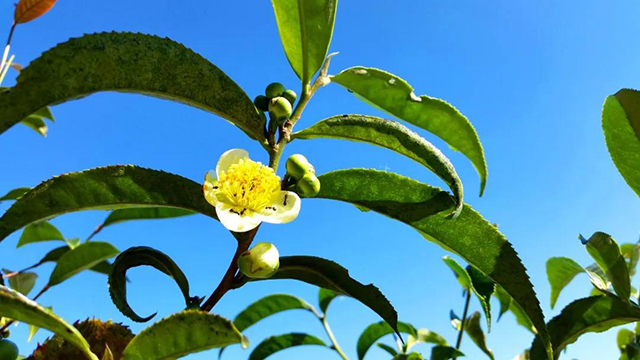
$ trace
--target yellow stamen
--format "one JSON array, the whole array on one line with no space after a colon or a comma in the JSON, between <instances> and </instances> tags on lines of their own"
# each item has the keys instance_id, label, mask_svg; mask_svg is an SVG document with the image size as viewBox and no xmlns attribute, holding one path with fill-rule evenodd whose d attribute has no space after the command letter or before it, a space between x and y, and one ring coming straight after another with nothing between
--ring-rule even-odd
<instances>
[{"instance_id":1,"label":"yellow stamen","mask_svg":"<svg viewBox=\"0 0 640 360\"><path fill-rule=\"evenodd\" d=\"M218 200L238 207L255 211L259 211L271 205L274 198L280 193L280 178L274 174L273 169L248 159L244 159L235 164L231 165L227 171L219 175L218 189L214 189L216 197Z\"/></svg>"}]
</instances>

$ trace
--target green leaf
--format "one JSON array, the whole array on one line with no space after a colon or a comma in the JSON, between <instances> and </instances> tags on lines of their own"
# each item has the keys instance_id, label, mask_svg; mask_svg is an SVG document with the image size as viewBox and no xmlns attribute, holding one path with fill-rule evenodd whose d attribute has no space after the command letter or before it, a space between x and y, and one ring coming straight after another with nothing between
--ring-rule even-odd
<instances>
[{"instance_id":1,"label":"green leaf","mask_svg":"<svg viewBox=\"0 0 640 360\"><path fill-rule=\"evenodd\" d=\"M45 263L50 262L57 262L61 256L65 254L72 249L67 245L56 248L48 252L39 262L32 266L26 269L28 270L35 268ZM109 275L111 272L111 264L107 261L102 261L88 270L104 274Z\"/></svg>"},{"instance_id":2,"label":"green leaf","mask_svg":"<svg viewBox=\"0 0 640 360\"><path fill-rule=\"evenodd\" d=\"M239 314L236 317L233 322L237 329L242 332L258 322L268 317L281 312L294 309L299 309L311 311L312 307L308 303L301 299L291 295L283 294L275 294L262 298L250 305Z\"/></svg>"},{"instance_id":3,"label":"green leaf","mask_svg":"<svg viewBox=\"0 0 640 360\"><path fill-rule=\"evenodd\" d=\"M585 243L588 252L602 270L606 275L608 280L612 283L614 289L619 297L623 299L629 299L630 295L630 279L626 261L620 252L620 248L613 238L609 235L601 232L597 232Z\"/></svg>"},{"instance_id":4,"label":"green leaf","mask_svg":"<svg viewBox=\"0 0 640 360\"><path fill-rule=\"evenodd\" d=\"M471 339L490 359L494 360L494 356L492 352L488 347L486 343L486 337L480 325L480 318L481 316L479 312L474 312L467 320L465 327L465 331Z\"/></svg>"},{"instance_id":5,"label":"green leaf","mask_svg":"<svg viewBox=\"0 0 640 360\"><path fill-rule=\"evenodd\" d=\"M315 336L303 333L290 333L277 336L272 336L266 339L257 346L250 355L248 360L262 360L280 351L288 349L296 346L309 345L317 345L325 347L329 347L324 342Z\"/></svg>"},{"instance_id":6,"label":"green leaf","mask_svg":"<svg viewBox=\"0 0 640 360\"><path fill-rule=\"evenodd\" d=\"M351 277L347 269L332 261L316 257L308 256L286 256L280 258L280 266L277 272L271 278L263 280L286 279L295 279L316 286L332 290L338 293L349 296L357 300L371 309L390 325L392 328L397 330L397 313L393 307L379 289L372 284L364 285ZM236 283L235 287L241 286Z\"/></svg>"},{"instance_id":7,"label":"green leaf","mask_svg":"<svg viewBox=\"0 0 640 360\"><path fill-rule=\"evenodd\" d=\"M448 185L455 196L458 205L455 210L456 217L462 209L463 203L463 190L462 183L449 159L439 150L424 138L397 122L371 116L361 115L340 115L323 120L306 129L292 134L292 138L308 139L319 138L330 138L364 142L387 148L414 160L432 171Z\"/></svg>"},{"instance_id":8,"label":"green leaf","mask_svg":"<svg viewBox=\"0 0 640 360\"><path fill-rule=\"evenodd\" d=\"M338 83L369 103L403 120L428 131L441 138L452 148L463 153L472 162L481 178L480 195L484 192L487 176L487 169L483 149L475 130L469 121L456 109L445 101L424 95L420 96L415 95L411 86L404 80L392 74L375 68L355 67L344 70L331 78L332 82Z\"/></svg>"},{"instance_id":9,"label":"green leaf","mask_svg":"<svg viewBox=\"0 0 640 360\"><path fill-rule=\"evenodd\" d=\"M473 291L479 300L486 317L487 322L488 332L492 331L491 330L491 316L490 301L491 297L495 290L495 286L494 282L479 271L475 268L469 265L466 269L471 279L473 285L472 288Z\"/></svg>"},{"instance_id":10,"label":"green leaf","mask_svg":"<svg viewBox=\"0 0 640 360\"><path fill-rule=\"evenodd\" d=\"M62 255L52 273L49 280L48 286L54 286L75 275L84 270L87 270L104 261L117 255L119 250L109 243L96 241L84 243Z\"/></svg>"},{"instance_id":11,"label":"green leaf","mask_svg":"<svg viewBox=\"0 0 640 360\"><path fill-rule=\"evenodd\" d=\"M48 128L43 118L34 115L30 115L23 119L20 123L30 128L35 131L42 136L46 137L48 132Z\"/></svg>"},{"instance_id":12,"label":"green leaf","mask_svg":"<svg viewBox=\"0 0 640 360\"><path fill-rule=\"evenodd\" d=\"M320 68L327 54L333 31L337 5L338 0L272 0L275 15L281 40L289 63L304 85L308 85L312 77Z\"/></svg>"},{"instance_id":13,"label":"green leaf","mask_svg":"<svg viewBox=\"0 0 640 360\"><path fill-rule=\"evenodd\" d=\"M390 346L383 343L376 343L376 345L380 348L384 350L392 356L394 356L398 354L397 350Z\"/></svg>"},{"instance_id":14,"label":"green leaf","mask_svg":"<svg viewBox=\"0 0 640 360\"><path fill-rule=\"evenodd\" d=\"M104 222L97 227L91 235L90 238L108 226L128 221L139 220L164 219L179 217L195 214L193 211L178 208L156 207L146 207L144 208L132 208L115 210L110 213L104 221Z\"/></svg>"},{"instance_id":15,"label":"green leaf","mask_svg":"<svg viewBox=\"0 0 640 360\"><path fill-rule=\"evenodd\" d=\"M327 310L330 304L336 297L340 296L340 294L334 291L322 288L319 289L318 299L321 311L322 311L325 316L326 316Z\"/></svg>"},{"instance_id":16,"label":"green leaf","mask_svg":"<svg viewBox=\"0 0 640 360\"><path fill-rule=\"evenodd\" d=\"M187 310L165 318L145 329L132 339L123 352L122 360L148 360L173 359L214 348L218 348L237 343L241 343L244 347L248 347L248 342L230 321L220 316L203 312L199 310Z\"/></svg>"},{"instance_id":17,"label":"green leaf","mask_svg":"<svg viewBox=\"0 0 640 360\"><path fill-rule=\"evenodd\" d=\"M565 257L552 257L547 260L546 267L547 276L551 287L551 308L553 309L561 292L573 279L578 274L585 272L582 266L581 266L572 259Z\"/></svg>"},{"instance_id":18,"label":"green leaf","mask_svg":"<svg viewBox=\"0 0 640 360\"><path fill-rule=\"evenodd\" d=\"M607 97L603 108L602 119L602 125L608 150L613 161L618 170L628 184L639 197L640 195L640 92L629 89L622 89L614 95Z\"/></svg>"},{"instance_id":19,"label":"green leaf","mask_svg":"<svg viewBox=\"0 0 640 360\"><path fill-rule=\"evenodd\" d=\"M26 296L29 294L35 285L38 276L36 273L28 272L23 272L10 277L8 282L10 287L14 290ZM12 272L5 269L4 272L6 273L10 273Z\"/></svg>"},{"instance_id":20,"label":"green leaf","mask_svg":"<svg viewBox=\"0 0 640 360\"><path fill-rule=\"evenodd\" d=\"M90 360L98 360L97 356L91 353L89 345L76 328L68 324L51 312L40 306L36 303L17 292L0 285L0 317L5 317L50 330L68 341L82 351Z\"/></svg>"},{"instance_id":21,"label":"green leaf","mask_svg":"<svg viewBox=\"0 0 640 360\"><path fill-rule=\"evenodd\" d=\"M509 311L512 299L510 295L500 286L496 284L495 289L494 295L499 301L500 305L500 309L499 313L498 320L499 321L503 314Z\"/></svg>"},{"instance_id":22,"label":"green leaf","mask_svg":"<svg viewBox=\"0 0 640 360\"><path fill-rule=\"evenodd\" d=\"M358 339L357 344L357 352L359 360L363 359L370 348L383 337L394 333L394 329L385 322L379 322L370 325L364 330ZM398 332L405 333L414 336L414 339L418 337L418 331L411 325L407 323L398 322L397 326Z\"/></svg>"},{"instance_id":23,"label":"green leaf","mask_svg":"<svg viewBox=\"0 0 640 360\"><path fill-rule=\"evenodd\" d=\"M406 351L407 352L415 345L422 343L432 343L438 345L448 345L447 341L439 334L424 328L422 328L417 330L416 334L409 334L408 339L405 345Z\"/></svg>"},{"instance_id":24,"label":"green leaf","mask_svg":"<svg viewBox=\"0 0 640 360\"><path fill-rule=\"evenodd\" d=\"M631 243L621 244L620 249L622 254L625 258L629 260L628 263L629 275L631 279L635 275L638 262L640 259L640 243L630 244Z\"/></svg>"},{"instance_id":25,"label":"green leaf","mask_svg":"<svg viewBox=\"0 0 640 360\"><path fill-rule=\"evenodd\" d=\"M421 354L417 353L413 352L415 353L407 354L399 354L394 357L393 360L424 360L424 359Z\"/></svg>"},{"instance_id":26,"label":"green leaf","mask_svg":"<svg viewBox=\"0 0 640 360\"><path fill-rule=\"evenodd\" d=\"M322 184L321 191L315 198L340 200L365 207L412 226L428 239L457 254L504 288L521 307L533 323L550 349L543 314L529 278L516 252L496 227L484 219L468 205L457 219L452 221L446 218L447 211L456 205L449 194L431 186L391 173L373 170L359 169L350 169L327 173L319 177Z\"/></svg>"},{"instance_id":27,"label":"green leaf","mask_svg":"<svg viewBox=\"0 0 640 360\"><path fill-rule=\"evenodd\" d=\"M461 329L462 325L462 323L460 319L455 313L453 310L450 310L449 316L450 318L450 323L454 330L458 331L458 333Z\"/></svg>"},{"instance_id":28,"label":"green leaf","mask_svg":"<svg viewBox=\"0 0 640 360\"><path fill-rule=\"evenodd\" d=\"M467 271L455 260L448 256L444 256L442 259L445 263L453 272L455 276L459 283L463 288L466 291L470 290L472 286L471 279Z\"/></svg>"},{"instance_id":29,"label":"green leaf","mask_svg":"<svg viewBox=\"0 0 640 360\"><path fill-rule=\"evenodd\" d=\"M34 61L19 74L16 86L0 94L0 134L29 115L46 106L80 98L97 92L112 91L140 94L180 102L212 113L222 117L240 128L251 137L260 141L264 140L263 123L251 100L236 83L209 61L182 45L166 38L140 34L112 32L88 35L70 40L53 48Z\"/></svg>"},{"instance_id":30,"label":"green leaf","mask_svg":"<svg viewBox=\"0 0 640 360\"><path fill-rule=\"evenodd\" d=\"M13 232L27 225L70 212L85 210L101 210L148 206L159 206L184 209L201 213L216 219L215 210L204 198L201 185L188 179L161 171L151 170L129 165L122 165L97 168L80 172L64 174L44 182L29 191L13 204L0 219L0 241Z\"/></svg>"},{"instance_id":31,"label":"green leaf","mask_svg":"<svg viewBox=\"0 0 640 360\"><path fill-rule=\"evenodd\" d=\"M617 326L626 324L640 320L640 308L631 304L627 301L613 295L597 296L580 299L573 302L563 309L561 313L549 322L548 328L551 338L556 360L560 353L566 346L575 342L581 335L591 332L601 332ZM531 349L531 359L535 360L544 358L544 349L537 335Z\"/></svg>"},{"instance_id":32,"label":"green leaf","mask_svg":"<svg viewBox=\"0 0 640 360\"><path fill-rule=\"evenodd\" d=\"M21 236L17 245L18 248L31 243L47 241L65 241L64 237L58 229L53 225L46 221L35 223L30 225L25 228Z\"/></svg>"},{"instance_id":33,"label":"green leaf","mask_svg":"<svg viewBox=\"0 0 640 360\"><path fill-rule=\"evenodd\" d=\"M27 187L20 187L22 188L18 188L11 190L7 193L4 196L0 197L0 201L16 200L25 193L31 189Z\"/></svg>"},{"instance_id":34,"label":"green leaf","mask_svg":"<svg viewBox=\"0 0 640 360\"><path fill-rule=\"evenodd\" d=\"M144 318L137 315L129 305L126 296L126 273L130 268L140 266L151 266L169 276L178 284L186 303L186 307L189 308L199 305L199 298L191 298L189 292L189 284L187 278L175 262L167 255L159 251L149 247L132 247L121 253L114 262L111 273L109 276L109 292L112 300L115 305L124 315L137 322L146 322L152 319L156 313Z\"/></svg>"},{"instance_id":35,"label":"green leaf","mask_svg":"<svg viewBox=\"0 0 640 360\"><path fill-rule=\"evenodd\" d=\"M447 346L437 345L432 348L430 360L447 360L451 358L462 357L466 356L462 352L452 347Z\"/></svg>"},{"instance_id":36,"label":"green leaf","mask_svg":"<svg viewBox=\"0 0 640 360\"><path fill-rule=\"evenodd\" d=\"M631 344L635 342L636 336L634 332L630 330L624 328L620 330L619 331L617 335L617 344L619 349L622 350L629 344Z\"/></svg>"}]
</instances>

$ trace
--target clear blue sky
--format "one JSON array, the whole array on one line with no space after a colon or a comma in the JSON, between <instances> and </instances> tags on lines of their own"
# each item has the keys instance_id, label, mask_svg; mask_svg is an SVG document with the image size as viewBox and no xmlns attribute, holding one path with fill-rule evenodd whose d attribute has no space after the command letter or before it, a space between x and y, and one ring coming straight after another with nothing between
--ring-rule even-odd
<instances>
[{"instance_id":1,"label":"clear blue sky","mask_svg":"<svg viewBox=\"0 0 640 360\"><path fill-rule=\"evenodd\" d=\"M479 179L468 161L430 134L422 133L449 155L465 184L466 200L503 231L523 258L548 319L573 299L589 294L588 278L581 276L562 294L555 310L551 310L544 261L551 256L569 256L586 266L591 262L576 236L605 230L622 243L638 239L640 202L615 169L607 153L600 125L600 111L605 97L623 87L640 87L639 49L640 3L629 0L606 2L596 0L570 1L370 1L340 1L331 51L339 51L332 64L332 73L353 65L379 67L409 80L418 92L450 101L472 121L484 146L489 168L488 186L484 198L478 198ZM57 119L46 140L20 125L0 137L0 193L19 186L32 186L57 174L112 164L132 164L169 171L200 181L226 149L245 147L256 160L266 161L266 154L237 128L210 114L178 104L135 95L103 93L52 108ZM197 51L222 69L253 98L271 81L279 81L298 91L298 81L284 57L269 1L59 1L52 11L38 21L19 27L12 43L17 62L27 64L45 50L69 38L101 31L131 31L167 36ZM362 213L349 204L307 199L296 222L283 226L262 226L258 240L274 242L283 255L310 254L339 261L360 281L375 283L394 304L402 320L439 332L453 343L456 335L448 321L450 308L461 314L463 303L459 286L440 259L447 253L405 226L373 213ZM234 240L220 224L200 215L173 220L124 224L105 230L98 239L112 242L121 250L138 245L149 245L170 254L189 277L194 294L208 295L217 284L234 250ZM286 151L306 154L320 173L350 167L385 169L443 187L441 181L416 164L393 153L362 144L327 140L294 141ZM91 316L130 323L110 302L104 276L86 272L49 291L40 301L70 321ZM141 315L158 310L161 317L182 309L179 290L168 278L148 268L131 271L130 302ZM214 311L232 319L246 305L267 294L288 292L316 303L316 288L290 281L256 283L228 294ZM329 317L341 345L354 360L356 338L368 324L379 321L375 314L353 300L345 299L332 305ZM379 114L334 84L319 92L297 127L305 127L323 118L342 113ZM320 325L308 314L294 311L274 317L246 331L254 346L268 335L304 330L325 338ZM510 359L531 344L532 336L507 313L487 338L498 359ZM615 331L582 337L563 357L584 359L616 359ZM36 261L56 244L44 243L15 250L19 233L0 243L3 267L19 269ZM106 211L67 215L52 221L68 237L86 237L106 215ZM272 359L337 359L329 350L309 347L283 352ZM14 329L15 339L25 354L48 334L41 332L31 344L25 344L26 326ZM7 0L0 8L0 21L8 32L14 6ZM462 345L470 360L484 358L467 337ZM249 352L234 348L226 353L228 359L247 359ZM52 266L42 268L38 288L44 285ZM382 350L373 349L368 359L387 359ZM201 353L188 359L210 359L215 353Z\"/></svg>"}]
</instances>

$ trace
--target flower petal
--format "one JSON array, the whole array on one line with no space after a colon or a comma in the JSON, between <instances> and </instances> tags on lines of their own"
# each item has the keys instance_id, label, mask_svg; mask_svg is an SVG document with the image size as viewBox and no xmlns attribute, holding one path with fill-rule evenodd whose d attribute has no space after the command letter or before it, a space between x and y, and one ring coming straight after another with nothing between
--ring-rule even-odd
<instances>
[{"instance_id":1,"label":"flower petal","mask_svg":"<svg viewBox=\"0 0 640 360\"><path fill-rule=\"evenodd\" d=\"M221 202L218 202L216 206L216 213L221 223L229 230L235 232L246 232L255 228L264 220L262 215L248 209L237 208Z\"/></svg>"},{"instance_id":2,"label":"flower petal","mask_svg":"<svg viewBox=\"0 0 640 360\"><path fill-rule=\"evenodd\" d=\"M226 172L230 166L239 162L240 160L248 158L248 152L242 149L231 149L222 154L217 164L216 168L216 172L217 178L221 178L220 177L221 172Z\"/></svg>"},{"instance_id":3,"label":"flower petal","mask_svg":"<svg viewBox=\"0 0 640 360\"><path fill-rule=\"evenodd\" d=\"M213 170L211 170L206 173L205 177L205 181L203 186L203 190L205 198L211 205L215 206L218 202L214 192L214 188L218 186L218 181Z\"/></svg>"},{"instance_id":4,"label":"flower petal","mask_svg":"<svg viewBox=\"0 0 640 360\"><path fill-rule=\"evenodd\" d=\"M281 191L276 200L270 207L260 212L264 216L263 221L265 222L277 224L290 222L296 218L300 210L301 200L295 192L287 191Z\"/></svg>"}]
</instances>

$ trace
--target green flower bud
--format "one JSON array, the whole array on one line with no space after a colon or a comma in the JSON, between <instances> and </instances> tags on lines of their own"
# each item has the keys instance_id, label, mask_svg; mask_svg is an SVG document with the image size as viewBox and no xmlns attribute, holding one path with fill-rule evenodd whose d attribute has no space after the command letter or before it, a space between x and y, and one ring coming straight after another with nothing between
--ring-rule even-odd
<instances>
[{"instance_id":1,"label":"green flower bud","mask_svg":"<svg viewBox=\"0 0 640 360\"><path fill-rule=\"evenodd\" d=\"M282 95L282 97L286 98L292 105L294 104L297 98L297 94L292 90L286 90Z\"/></svg>"},{"instance_id":2,"label":"green flower bud","mask_svg":"<svg viewBox=\"0 0 640 360\"><path fill-rule=\"evenodd\" d=\"M285 92L285 88L282 83L275 82L270 84L266 87L265 92L266 97L271 99L276 97L283 96L281 95Z\"/></svg>"},{"instance_id":3,"label":"green flower bud","mask_svg":"<svg viewBox=\"0 0 640 360\"><path fill-rule=\"evenodd\" d=\"M263 95L259 95L255 97L254 101L254 105L260 110L264 112L268 111L269 102L269 98Z\"/></svg>"},{"instance_id":4,"label":"green flower bud","mask_svg":"<svg viewBox=\"0 0 640 360\"><path fill-rule=\"evenodd\" d=\"M315 169L302 154L294 154L287 159L286 166L287 174L291 177L297 180L301 178L305 175L309 173L315 174Z\"/></svg>"},{"instance_id":5,"label":"green flower bud","mask_svg":"<svg viewBox=\"0 0 640 360\"><path fill-rule=\"evenodd\" d=\"M279 253L277 249L273 244L266 242L260 242L251 249L241 254L238 260L238 265L241 273L250 278L259 279L265 279L270 277L276 273L279 267Z\"/></svg>"},{"instance_id":6,"label":"green flower bud","mask_svg":"<svg viewBox=\"0 0 640 360\"><path fill-rule=\"evenodd\" d=\"M292 112L292 108L291 104L288 100L283 97L274 97L269 103L269 111L273 116L274 118L279 120L282 119L287 119L291 116Z\"/></svg>"},{"instance_id":7,"label":"green flower bud","mask_svg":"<svg viewBox=\"0 0 640 360\"><path fill-rule=\"evenodd\" d=\"M305 197L314 197L319 193L321 186L319 179L313 173L308 173L301 178L297 183L295 189L298 194Z\"/></svg>"},{"instance_id":8,"label":"green flower bud","mask_svg":"<svg viewBox=\"0 0 640 360\"><path fill-rule=\"evenodd\" d=\"M5 360L16 360L19 355L19 350L16 344L8 340L0 340L0 359Z\"/></svg>"}]
</instances>

